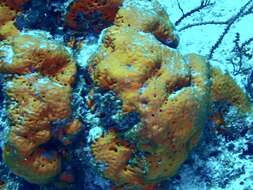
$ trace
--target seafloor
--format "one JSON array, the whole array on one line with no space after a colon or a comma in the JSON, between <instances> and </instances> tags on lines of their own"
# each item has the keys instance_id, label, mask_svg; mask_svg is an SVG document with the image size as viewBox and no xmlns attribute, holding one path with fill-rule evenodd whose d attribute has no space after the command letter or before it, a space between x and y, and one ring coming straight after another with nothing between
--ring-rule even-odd
<instances>
[{"instance_id":1,"label":"seafloor","mask_svg":"<svg viewBox=\"0 0 253 190\"><path fill-rule=\"evenodd\" d=\"M253 41L246 46L247 56L236 50L236 41L242 44L253 37L252 27L253 29L253 1L243 0L215 0L211 1L213 4L191 14L183 19L182 22L177 22L182 15L199 6L204 1L198 0L158 0L166 8L171 20L174 24L178 35L180 39L180 43L178 49L184 54L194 52L209 58L210 63L219 67L224 71L229 72L234 79L249 96L253 99L252 85L253 85ZM235 108L227 106L220 108L220 105L215 105L214 109L223 109L224 119L225 123L217 128L214 122L207 120L202 138L199 144L193 151L176 176L161 183L157 189L163 190L253 190L253 118L239 114ZM82 49L74 54L80 69L77 78L78 82L75 85L73 96L74 115L80 116L85 123L86 128L82 135L86 138L88 142L101 135L102 130L99 126L101 122L106 126L113 122L121 126L130 125L134 125L138 119L138 114L132 114L124 118L115 118L121 108L120 100L112 93L99 90L95 91L95 98L98 103L95 114L85 107L86 93L89 89L89 78L86 78L87 66L87 61L92 54L97 50L97 45L99 36L88 34L84 36L78 35L83 44ZM90 190L107 190L111 189L111 185L110 181L105 179L97 174L92 165L88 164L89 154L90 154L89 143L82 146L78 143L70 148L74 158L71 164L78 176L73 187L67 189ZM41 189L46 190L55 189L56 187L52 185L34 185L11 173L1 158L0 163L0 179L3 184L1 189L14 190L31 190ZM7 117L4 104L4 97L2 91L3 79L1 75L0 82L0 102L0 143L3 147L7 124ZM50 31L42 24L37 26L26 24L20 21L19 28L27 30L34 29L38 29L53 33L55 40L60 40L69 36L59 31ZM251 13L244 16L237 14L247 10L241 8L249 1L251 4ZM229 23L221 24L215 24L215 22L230 20L234 21L229 28L226 28ZM103 112L107 114L102 119L97 112ZM57 4L59 9L64 9L64 5ZM196 26L188 26L195 23L204 23ZM68 31L70 37L72 31Z\"/></svg>"}]
</instances>

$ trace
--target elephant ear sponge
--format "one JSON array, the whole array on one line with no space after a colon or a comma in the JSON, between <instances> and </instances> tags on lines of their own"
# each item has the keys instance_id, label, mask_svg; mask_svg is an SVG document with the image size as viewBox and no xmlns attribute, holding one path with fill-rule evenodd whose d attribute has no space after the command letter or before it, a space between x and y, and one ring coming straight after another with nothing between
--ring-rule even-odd
<instances>
[{"instance_id":1,"label":"elephant ear sponge","mask_svg":"<svg viewBox=\"0 0 253 190\"><path fill-rule=\"evenodd\" d=\"M141 0L137 1L129 0L125 0L122 7L118 11L114 24L118 26L126 26L134 28L139 31L155 34L154 35L157 39L163 43L173 48L176 48L179 42L179 38L177 36L174 32L174 26L170 21L169 17L167 13L163 8L158 1L154 0L149 1Z\"/></svg>"},{"instance_id":2,"label":"elephant ear sponge","mask_svg":"<svg viewBox=\"0 0 253 190\"><path fill-rule=\"evenodd\" d=\"M149 33L141 33L130 27L121 27L113 26L106 31L102 37L102 43L98 52L91 61L91 69L94 79L102 88L114 90L123 101L123 107L125 112L136 111L140 113L141 117L141 126L138 130L132 129L138 138L132 139L126 134L117 136L120 140L123 136L135 146L130 146L132 154L124 165L120 164L122 170L117 169L117 173L122 175L120 180L110 177L114 174L107 171L112 171L115 164L111 164L106 157L109 156L104 149L96 149L97 145L104 142L99 140L94 143L93 150L95 157L100 161L105 161L108 165L104 175L111 179L118 185L128 184L139 186L160 182L164 178L174 175L191 150L195 145L201 133L207 114L207 109L209 104L210 86L208 75L209 69L207 62L202 58L196 55L191 55L184 57L178 52L163 45L158 41ZM142 151L143 155L141 159L134 153ZM119 156L114 158L120 163L124 162ZM104 155L102 158L96 155Z\"/></svg>"},{"instance_id":3,"label":"elephant ear sponge","mask_svg":"<svg viewBox=\"0 0 253 190\"><path fill-rule=\"evenodd\" d=\"M216 68L212 68L211 77L212 75L212 95L213 101L224 101L229 103L238 107L240 111L245 112L252 112L253 115L253 108L251 104L249 99L241 89L235 82L232 78L228 73L223 73L220 69Z\"/></svg>"},{"instance_id":4,"label":"elephant ear sponge","mask_svg":"<svg viewBox=\"0 0 253 190\"><path fill-rule=\"evenodd\" d=\"M56 150L52 150L48 148L41 148L51 139L51 123L54 121L67 118L71 115L71 86L74 81L76 70L75 63L67 50L61 45L50 40L44 35L37 33L32 34L21 34L1 43L0 50L4 56L0 63L0 72L9 76L5 85L5 92L8 98L8 104L7 109L9 117L10 129L4 146L3 157L6 163L14 173L24 178L29 182L38 184L47 183L56 175L60 172L61 166L61 159Z\"/></svg>"},{"instance_id":5,"label":"elephant ear sponge","mask_svg":"<svg viewBox=\"0 0 253 190\"><path fill-rule=\"evenodd\" d=\"M141 122L125 132L110 132L93 143L92 148L93 154L97 161L105 163L106 168L103 172L104 176L112 180L117 188L128 189L144 189L150 187L176 174L179 168L186 159L193 148L197 145L210 110L210 105L215 101L227 101L244 111L248 111L251 106L246 96L229 75L225 75L209 65L205 58L195 54L183 56L180 52L165 45L152 27L152 21L160 24L166 28L166 23L159 18L155 19L156 11L147 6L143 8L144 12L140 13L142 2L126 1L118 13L114 26L108 28L103 32L98 50L90 60L90 71L96 84L105 89L112 90L121 98L124 112L130 112L134 111L140 114ZM173 30L169 26L168 36L173 36ZM157 7L151 4L156 1L149 1L150 5ZM141 14L152 15L145 17ZM128 144L127 148L121 144ZM108 150L111 146L115 148ZM139 18L133 20L129 18Z\"/></svg>"},{"instance_id":6,"label":"elephant ear sponge","mask_svg":"<svg viewBox=\"0 0 253 190\"><path fill-rule=\"evenodd\" d=\"M33 35L25 34L21 34L12 38L8 40L3 43L2 54L6 53L5 57L8 57L8 55L14 55L5 60L7 61L0 61L0 72L14 74L38 73L42 76L46 76L52 80L61 84L67 86L71 85L74 81L76 69L75 63L69 54L68 50L62 46L52 41L47 39L47 36L38 32ZM10 51L3 51L7 49Z\"/></svg>"}]
</instances>

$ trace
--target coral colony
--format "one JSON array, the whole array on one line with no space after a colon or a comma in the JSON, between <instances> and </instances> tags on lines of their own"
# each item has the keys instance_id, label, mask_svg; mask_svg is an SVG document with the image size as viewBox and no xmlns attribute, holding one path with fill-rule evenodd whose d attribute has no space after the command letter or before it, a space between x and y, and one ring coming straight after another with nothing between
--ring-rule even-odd
<instances>
[{"instance_id":1,"label":"coral colony","mask_svg":"<svg viewBox=\"0 0 253 190\"><path fill-rule=\"evenodd\" d=\"M180 25L195 14L204 10L215 6L215 1L203 0L187 12L184 11L182 1L175 0L166 4L173 3L182 14L176 21L171 22L170 11L164 7L165 2L153 0L0 0L0 152L2 156L0 160L0 189L14 190L54 190L58 189L69 190L172 190L225 189L232 190L230 184L237 183L239 189L249 190L253 188L247 174L252 176L253 168L249 167L253 153L252 135L253 111L252 105L253 91L253 65L247 64L253 57L252 47L253 37L242 40L238 31L233 39L231 54L235 56L227 60L233 69L230 73L211 63L215 54L233 25L241 18L253 14L253 1L245 2L237 13L223 21L205 21ZM225 27L211 48L208 55L199 55L194 52L184 54L178 46L188 42L180 39L179 33L195 27L209 25L221 25ZM234 76L246 76L246 85L240 85ZM218 174L218 167L222 167L223 174Z\"/></svg>"}]
</instances>

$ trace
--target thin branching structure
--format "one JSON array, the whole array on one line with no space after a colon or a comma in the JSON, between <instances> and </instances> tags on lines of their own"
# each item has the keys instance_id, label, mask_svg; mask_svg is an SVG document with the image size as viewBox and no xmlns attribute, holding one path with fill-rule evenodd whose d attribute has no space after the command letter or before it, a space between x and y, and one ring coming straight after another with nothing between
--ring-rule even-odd
<instances>
[{"instance_id":1,"label":"thin branching structure","mask_svg":"<svg viewBox=\"0 0 253 190\"><path fill-rule=\"evenodd\" d=\"M253 101L253 70L251 70L251 72L248 78L247 82L247 86L246 87L247 91L252 99Z\"/></svg>"},{"instance_id":2,"label":"thin branching structure","mask_svg":"<svg viewBox=\"0 0 253 190\"><path fill-rule=\"evenodd\" d=\"M212 6L216 3L209 1L211 0L202 0L200 4L200 5L193 9L185 13L179 2L179 0L177 0L177 3L179 8L182 13L182 15L175 23L176 27L177 26L185 19L195 13L200 11L205 8L211 6Z\"/></svg>"},{"instance_id":3,"label":"thin branching structure","mask_svg":"<svg viewBox=\"0 0 253 190\"><path fill-rule=\"evenodd\" d=\"M245 73L251 69L251 67L249 66L245 66L244 61L245 59L250 60L253 58L253 53L249 46L253 41L253 37L240 44L240 33L236 33L234 42L234 46L232 50L232 57L227 60L232 64L233 68L233 74L236 75Z\"/></svg>"},{"instance_id":4,"label":"thin branching structure","mask_svg":"<svg viewBox=\"0 0 253 190\"><path fill-rule=\"evenodd\" d=\"M223 31L210 50L208 57L209 60L212 59L216 49L219 48L219 47L223 41L224 38L231 28L236 22L240 20L240 18L247 16L253 13L253 0L249 0L245 5L243 5L237 13L231 16L231 17L224 21L217 21L213 20L209 21L195 23L189 24L178 29L179 32L181 32L187 29L198 26L209 25L224 25L225 27ZM183 16L179 18L176 22L176 24L178 27L180 23L186 18L196 12L198 12L204 8L214 5L215 4L207 0L202 0L200 5L186 13L185 14L180 4L178 3L179 8L183 14Z\"/></svg>"}]
</instances>

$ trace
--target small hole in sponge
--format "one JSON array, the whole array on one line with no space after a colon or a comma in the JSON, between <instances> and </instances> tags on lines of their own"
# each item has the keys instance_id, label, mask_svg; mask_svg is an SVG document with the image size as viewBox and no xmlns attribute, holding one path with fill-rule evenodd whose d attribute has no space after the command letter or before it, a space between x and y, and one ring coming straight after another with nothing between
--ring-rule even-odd
<instances>
[{"instance_id":1,"label":"small hole in sponge","mask_svg":"<svg viewBox=\"0 0 253 190\"><path fill-rule=\"evenodd\" d=\"M111 151L118 152L117 148L115 147L110 147L109 150Z\"/></svg>"}]
</instances>

